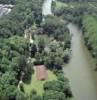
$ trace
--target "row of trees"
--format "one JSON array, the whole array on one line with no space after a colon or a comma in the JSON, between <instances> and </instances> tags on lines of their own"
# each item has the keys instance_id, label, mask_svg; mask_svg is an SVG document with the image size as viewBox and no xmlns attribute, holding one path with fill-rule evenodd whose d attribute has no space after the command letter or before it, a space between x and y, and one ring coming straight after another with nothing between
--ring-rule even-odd
<instances>
[{"instance_id":1,"label":"row of trees","mask_svg":"<svg viewBox=\"0 0 97 100\"><path fill-rule=\"evenodd\" d=\"M15 0L0 0L0 4L15 4Z\"/></svg>"},{"instance_id":2,"label":"row of trees","mask_svg":"<svg viewBox=\"0 0 97 100\"><path fill-rule=\"evenodd\" d=\"M97 44L96 46L97 40L97 20L96 22L97 18L95 16L87 15L86 14L83 18L83 28L84 36L86 43L86 44L88 48L91 52L94 58L95 57L97 60Z\"/></svg>"},{"instance_id":3,"label":"row of trees","mask_svg":"<svg viewBox=\"0 0 97 100\"><path fill-rule=\"evenodd\" d=\"M97 0L58 0L66 3L71 2L97 2Z\"/></svg>"},{"instance_id":4,"label":"row of trees","mask_svg":"<svg viewBox=\"0 0 97 100\"><path fill-rule=\"evenodd\" d=\"M63 6L57 7L57 3L55 1L53 4L53 10L54 14L60 17L61 17L66 20L73 22L80 25L79 26L83 25L82 24L81 21L82 23L82 15L87 14L97 14L97 8L96 10L93 6L92 8L90 5L89 6L87 2L83 3L82 1L79 5L79 2L77 2L73 5L74 4L67 3L68 6L66 7L67 6ZM61 0L58 1L63 2Z\"/></svg>"}]
</instances>

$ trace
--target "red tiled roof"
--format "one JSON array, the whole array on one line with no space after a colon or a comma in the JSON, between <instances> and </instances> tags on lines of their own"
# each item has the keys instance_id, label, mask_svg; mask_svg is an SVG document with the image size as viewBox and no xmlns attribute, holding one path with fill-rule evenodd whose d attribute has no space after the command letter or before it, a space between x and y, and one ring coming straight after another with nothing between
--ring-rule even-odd
<instances>
[{"instance_id":1,"label":"red tiled roof","mask_svg":"<svg viewBox=\"0 0 97 100\"><path fill-rule=\"evenodd\" d=\"M47 71L45 66L43 65L37 65L39 66L34 66L36 67L36 71L37 79L39 80L43 80L47 79Z\"/></svg>"}]
</instances>

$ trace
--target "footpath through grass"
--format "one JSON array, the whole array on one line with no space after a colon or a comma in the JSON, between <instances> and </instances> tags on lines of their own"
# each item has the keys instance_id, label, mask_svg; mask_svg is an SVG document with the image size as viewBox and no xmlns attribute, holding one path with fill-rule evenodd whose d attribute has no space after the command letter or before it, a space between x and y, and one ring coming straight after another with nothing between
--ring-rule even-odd
<instances>
[{"instance_id":1,"label":"footpath through grass","mask_svg":"<svg viewBox=\"0 0 97 100\"><path fill-rule=\"evenodd\" d=\"M48 75L48 79L43 81L37 80L36 73L35 71L34 74L32 74L31 82L29 84L25 83L24 84L24 89L26 94L30 95L31 91L34 90L36 91L38 95L42 95L44 91L43 89L43 85L46 81L50 81L57 80L57 76L51 71L49 70L47 71Z\"/></svg>"}]
</instances>

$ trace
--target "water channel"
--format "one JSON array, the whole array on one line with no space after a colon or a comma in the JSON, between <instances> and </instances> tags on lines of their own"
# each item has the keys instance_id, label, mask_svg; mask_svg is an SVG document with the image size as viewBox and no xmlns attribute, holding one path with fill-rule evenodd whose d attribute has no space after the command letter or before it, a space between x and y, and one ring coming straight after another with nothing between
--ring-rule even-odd
<instances>
[{"instance_id":1,"label":"water channel","mask_svg":"<svg viewBox=\"0 0 97 100\"><path fill-rule=\"evenodd\" d=\"M65 66L64 68L64 72L65 72L68 79L69 79L72 92L74 96L74 100L97 100L97 72L95 70L95 63L89 52L85 46L84 44L84 40L82 36L82 31L77 27L78 26L71 23L69 24L67 25L69 26L67 26L70 32L70 33L72 36L71 45L72 43L71 48L72 52L71 53L71 58L70 63ZM51 6L52 0L45 0L43 7L43 15L45 15L52 14L51 10Z\"/></svg>"}]
</instances>

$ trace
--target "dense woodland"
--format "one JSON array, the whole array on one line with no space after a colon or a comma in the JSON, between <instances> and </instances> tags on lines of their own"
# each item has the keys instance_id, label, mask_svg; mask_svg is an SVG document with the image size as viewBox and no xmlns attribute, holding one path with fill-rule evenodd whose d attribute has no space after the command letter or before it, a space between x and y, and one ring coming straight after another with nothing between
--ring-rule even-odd
<instances>
[{"instance_id":1,"label":"dense woodland","mask_svg":"<svg viewBox=\"0 0 97 100\"><path fill-rule=\"evenodd\" d=\"M52 9L55 15L59 16L60 17L61 15L62 18L74 23L79 24L81 27L82 19L83 15L90 14L88 15L93 15L97 16L97 9L94 8L97 6L92 7L94 6L90 6L90 4L95 4L97 4L97 2L93 2L93 3L91 1L89 5L89 3L85 2L83 5L83 2L79 3L80 2L76 2L74 3L71 2L67 3L68 5L69 6L65 6L63 5L57 8L58 7L54 7L54 6L58 4L56 3L57 4L53 3L53 7Z\"/></svg>"},{"instance_id":2,"label":"dense woodland","mask_svg":"<svg viewBox=\"0 0 97 100\"><path fill-rule=\"evenodd\" d=\"M38 26L40 22L42 14L41 13L42 0L35 1L29 0L16 0L15 2L16 4L13 9L11 13L8 15L1 18L0 19L0 100L28 100L22 98L26 98L25 94L22 92L18 90L17 86L20 79L21 73L23 71L28 74L31 70L31 66L28 62L27 64L27 59L29 55L29 45L28 41L23 38L24 34L24 30L28 27L32 25L33 23L37 23ZM13 0L6 0L4 1L0 0L0 3L12 3L13 5ZM25 70L26 68L27 66L27 70Z\"/></svg>"},{"instance_id":3,"label":"dense woodland","mask_svg":"<svg viewBox=\"0 0 97 100\"><path fill-rule=\"evenodd\" d=\"M17 35L22 36L24 32L25 28L30 27L33 23L37 23L37 25L39 25L42 19L41 8L39 5L41 5L42 2L40 0L38 1L33 1L33 2L29 0L29 2L25 1L27 0L23 0L21 1L17 0L17 4L16 5L12 11L9 15L4 17L5 18L1 18L0 23L0 33L1 37L7 38L13 35ZM26 4L24 3L27 2Z\"/></svg>"},{"instance_id":4,"label":"dense woodland","mask_svg":"<svg viewBox=\"0 0 97 100\"><path fill-rule=\"evenodd\" d=\"M0 4L15 4L15 0L0 0Z\"/></svg>"},{"instance_id":5,"label":"dense woodland","mask_svg":"<svg viewBox=\"0 0 97 100\"><path fill-rule=\"evenodd\" d=\"M97 1L97 0L59 0L59 1L68 3L69 2L93 2Z\"/></svg>"},{"instance_id":6,"label":"dense woodland","mask_svg":"<svg viewBox=\"0 0 97 100\"><path fill-rule=\"evenodd\" d=\"M69 59L70 51L70 37L68 29L66 28L66 24L57 17L53 16L48 16L45 18L45 22L42 22L42 8L43 0L36 0L38 1L32 0L14 0L16 1L10 0L0 0L0 3L9 4L14 4L14 8L12 9L11 13L5 16L0 18L0 100L52 100L50 99L59 100L70 100L72 96L72 94L68 83L69 83L67 78L64 78L64 75L62 69L64 65L64 64L68 63ZM25 82L31 78L31 74L33 74L33 66L36 65L42 65L40 64L44 64L47 68L54 72L54 73L57 77L57 81L52 81L46 82L43 86L44 91L43 95L39 96L36 91L33 90L29 95L25 93L24 85L20 83L20 88L18 88L19 82L22 78L23 82ZM24 39L24 34L25 30L31 28L31 32L33 31L33 27L36 27L32 37L35 42L34 44L30 44L28 39ZM36 60L32 63L29 59L34 59ZM56 85L54 87L53 83L54 84Z\"/></svg>"},{"instance_id":7,"label":"dense woodland","mask_svg":"<svg viewBox=\"0 0 97 100\"><path fill-rule=\"evenodd\" d=\"M83 19L83 28L84 36L86 44L86 45L92 54L95 59L96 57L96 62L97 60L97 43L96 45L97 41L97 17L93 16L85 15Z\"/></svg>"}]
</instances>

